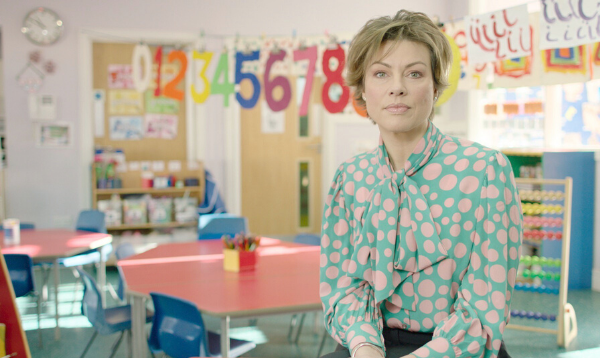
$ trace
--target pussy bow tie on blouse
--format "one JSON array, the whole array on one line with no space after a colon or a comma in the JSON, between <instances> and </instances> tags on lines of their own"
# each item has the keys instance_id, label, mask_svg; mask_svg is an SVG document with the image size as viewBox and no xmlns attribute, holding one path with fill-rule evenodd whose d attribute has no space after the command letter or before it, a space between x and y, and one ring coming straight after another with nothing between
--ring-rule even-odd
<instances>
[{"instance_id":1,"label":"pussy bow tie on blouse","mask_svg":"<svg viewBox=\"0 0 600 358\"><path fill-rule=\"evenodd\" d=\"M437 151L443 136L433 124L429 123L428 129L405 164L404 168L400 171L392 173L390 162L385 145L380 137L379 152L379 166L377 175L380 180L370 195L368 204L361 221L363 225L355 245L348 271L349 276L366 280L371 284L377 304L396 293L400 296L401 302L395 297L391 301L405 309L416 311L416 306L412 276L416 273L429 267L449 256L442 245L427 202L418 185L411 177L426 165Z\"/></svg>"}]
</instances>

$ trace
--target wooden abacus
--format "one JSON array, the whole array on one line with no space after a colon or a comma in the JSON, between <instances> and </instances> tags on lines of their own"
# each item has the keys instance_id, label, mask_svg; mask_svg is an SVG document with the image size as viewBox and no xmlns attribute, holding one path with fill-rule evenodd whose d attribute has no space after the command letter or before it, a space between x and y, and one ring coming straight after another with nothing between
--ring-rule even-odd
<instances>
[{"instance_id":1,"label":"wooden abacus","mask_svg":"<svg viewBox=\"0 0 600 358\"><path fill-rule=\"evenodd\" d=\"M517 186L531 186L540 187L542 189L520 190L519 194L522 201L563 201L562 205L555 204L523 203L524 223L524 239L529 241L540 242L544 240L562 240L562 251L560 259L531 256L521 256L521 263L526 266L533 265L537 266L560 267L560 273L546 272L542 270L535 271L526 269L519 273L525 279L539 279L559 281L558 288L519 282L515 286L516 291L535 292L545 294L558 294L558 313L555 315L538 312L511 310L512 317L557 322L557 329L551 329L510 323L507 328L553 334L557 335L557 342L560 347L567 347L577 335L577 325L575 312L571 304L567 303L571 222L572 184L572 178L567 177L563 180L553 179L540 179L520 178L516 179ZM543 191L544 185L562 186L564 191ZM562 214L562 218L551 218L540 216L546 214ZM560 228L562 225L562 231L554 230L543 230L542 227Z\"/></svg>"}]
</instances>

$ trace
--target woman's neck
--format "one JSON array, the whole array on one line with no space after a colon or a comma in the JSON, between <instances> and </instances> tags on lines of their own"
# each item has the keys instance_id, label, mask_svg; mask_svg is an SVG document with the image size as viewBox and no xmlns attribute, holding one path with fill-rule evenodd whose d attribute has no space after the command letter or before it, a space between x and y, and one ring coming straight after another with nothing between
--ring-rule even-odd
<instances>
[{"instance_id":1,"label":"woman's neck","mask_svg":"<svg viewBox=\"0 0 600 358\"><path fill-rule=\"evenodd\" d=\"M428 129L429 121L428 119L423 125L409 132L397 133L385 132L381 132L381 135L390 159L394 171L398 171L404 169L404 164L408 159L416 146Z\"/></svg>"}]
</instances>

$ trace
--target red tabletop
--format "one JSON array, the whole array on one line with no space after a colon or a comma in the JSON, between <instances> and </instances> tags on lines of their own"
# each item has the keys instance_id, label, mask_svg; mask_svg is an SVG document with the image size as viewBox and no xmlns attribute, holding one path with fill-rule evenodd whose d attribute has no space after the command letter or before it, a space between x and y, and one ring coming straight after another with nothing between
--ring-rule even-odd
<instances>
[{"instance_id":1,"label":"red tabletop","mask_svg":"<svg viewBox=\"0 0 600 358\"><path fill-rule=\"evenodd\" d=\"M51 261L57 258L72 256L87 250L97 248L112 242L112 236L104 233L94 233L82 231L59 229L40 230L36 229L32 230L20 230L20 244L17 246L8 246L4 245L4 232L0 231L0 247L3 254L15 253L28 254L36 261L46 260Z\"/></svg>"},{"instance_id":2,"label":"red tabletop","mask_svg":"<svg viewBox=\"0 0 600 358\"><path fill-rule=\"evenodd\" d=\"M161 245L144 253L119 261L126 279L128 292L147 295L151 292L159 292L182 298L194 302L201 311L219 317L237 317L320 309L321 305L319 291L320 247L301 245L263 238L258 252L256 270L238 273L225 271L223 265L222 242L218 240L203 240L192 242Z\"/></svg>"}]
</instances>

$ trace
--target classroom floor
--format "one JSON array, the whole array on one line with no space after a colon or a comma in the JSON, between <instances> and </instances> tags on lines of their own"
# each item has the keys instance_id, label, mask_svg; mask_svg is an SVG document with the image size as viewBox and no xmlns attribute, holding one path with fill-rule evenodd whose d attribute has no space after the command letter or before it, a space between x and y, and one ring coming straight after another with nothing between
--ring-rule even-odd
<instances>
[{"instance_id":1,"label":"classroom floor","mask_svg":"<svg viewBox=\"0 0 600 358\"><path fill-rule=\"evenodd\" d=\"M54 301L49 301L43 308L42 332L44 345L42 349L38 345L37 324L34 301L26 297L17 300L23 319L23 323L33 358L72 357L79 357L93 332L88 320L79 314L82 285L74 296L74 277L69 270L63 269L61 273L61 289L59 311L67 317L61 319L61 327L62 340L54 341ZM556 336L544 334L511 330L506 331L504 337L509 353L515 358L525 357L568 358L600 357L600 293L587 290L569 291L568 300L574 307L577 314L579 334L567 350L556 347ZM256 341L257 347L243 356L248 357L307 358L316 357L322 333L319 320L315 325L315 314L309 313L305 320L303 330L298 344L291 344L287 338L291 315L268 316L259 318L255 326L248 327L249 319L231 320L232 337ZM513 302L513 309L535 310L554 309L557 296L517 293ZM112 345L118 334L106 337L98 336L86 357L93 358L107 358ZM220 326L220 320L206 316L204 319L208 329L218 331ZM108 268L107 281L117 288L118 275L115 268ZM123 358L128 356L127 343L124 339L115 357ZM336 343L329 337L322 352L334 351ZM108 305L116 303L108 293ZM79 302L72 304L73 296ZM518 318L512 321L517 324ZM544 324L537 321L538 326Z\"/></svg>"}]
</instances>

